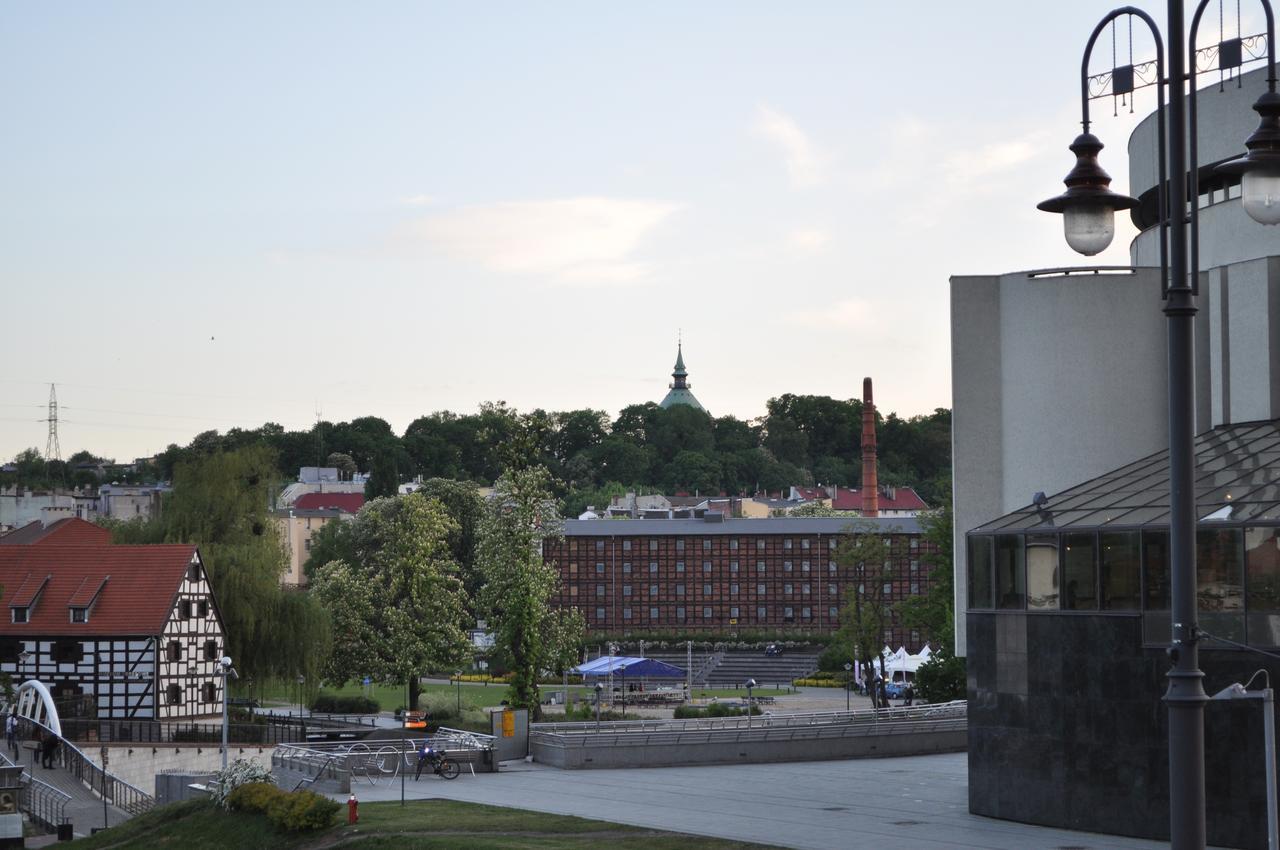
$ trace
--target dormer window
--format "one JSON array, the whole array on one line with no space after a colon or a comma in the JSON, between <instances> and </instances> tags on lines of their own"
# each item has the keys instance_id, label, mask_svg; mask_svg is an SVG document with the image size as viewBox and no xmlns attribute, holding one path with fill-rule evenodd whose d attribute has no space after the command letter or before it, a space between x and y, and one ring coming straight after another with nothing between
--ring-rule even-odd
<instances>
[{"instance_id":1,"label":"dormer window","mask_svg":"<svg viewBox=\"0 0 1280 850\"><path fill-rule=\"evenodd\" d=\"M73 607L69 609L70 613L70 623L88 623L88 609L84 607Z\"/></svg>"},{"instance_id":2,"label":"dormer window","mask_svg":"<svg viewBox=\"0 0 1280 850\"><path fill-rule=\"evenodd\" d=\"M11 608L12 623L25 623L29 622L29 608L25 606L18 607L16 606Z\"/></svg>"}]
</instances>

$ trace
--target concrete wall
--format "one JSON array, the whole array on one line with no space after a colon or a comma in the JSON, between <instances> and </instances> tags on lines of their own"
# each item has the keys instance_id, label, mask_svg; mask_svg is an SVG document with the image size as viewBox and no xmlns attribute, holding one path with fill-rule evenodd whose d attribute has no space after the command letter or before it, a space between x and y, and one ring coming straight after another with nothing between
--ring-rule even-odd
<instances>
[{"instance_id":1,"label":"concrete wall","mask_svg":"<svg viewBox=\"0 0 1280 850\"><path fill-rule=\"evenodd\" d=\"M783 741L711 741L673 745L626 744L611 734L594 747L589 740L584 746L559 746L553 737L533 733L530 737L530 750L535 761L566 769L655 767L695 765L783 762L900 756L963 751L967 748L967 730L961 729L952 731L837 738L830 737Z\"/></svg>"},{"instance_id":2,"label":"concrete wall","mask_svg":"<svg viewBox=\"0 0 1280 850\"><path fill-rule=\"evenodd\" d=\"M951 305L953 429L953 484L957 612L967 609L965 532L1029 503L1037 490L1050 495L1167 446L1166 321L1161 309L1158 271L1138 268L1131 273L1041 276L1033 273L951 278ZM965 617L956 617L958 652L965 648Z\"/></svg>"},{"instance_id":3,"label":"concrete wall","mask_svg":"<svg viewBox=\"0 0 1280 850\"><path fill-rule=\"evenodd\" d=\"M221 767L221 750L219 745L136 745L114 744L109 746L107 771L149 795L154 793L156 775L166 771L182 771L194 773L218 771ZM253 759L270 770L273 747L240 746L232 745L228 757L229 762L239 758ZM101 765L101 747L89 745L80 748L96 764Z\"/></svg>"}]
</instances>

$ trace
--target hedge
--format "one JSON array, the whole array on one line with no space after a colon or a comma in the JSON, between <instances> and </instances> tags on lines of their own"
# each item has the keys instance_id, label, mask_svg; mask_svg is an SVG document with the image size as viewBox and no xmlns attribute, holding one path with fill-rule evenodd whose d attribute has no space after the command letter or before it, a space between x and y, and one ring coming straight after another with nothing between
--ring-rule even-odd
<instances>
[{"instance_id":1,"label":"hedge","mask_svg":"<svg viewBox=\"0 0 1280 850\"><path fill-rule=\"evenodd\" d=\"M310 707L311 711L317 713L340 714L377 714L380 710L380 705L378 701L366 696L360 695L342 696L321 691L312 701Z\"/></svg>"},{"instance_id":2,"label":"hedge","mask_svg":"<svg viewBox=\"0 0 1280 850\"><path fill-rule=\"evenodd\" d=\"M299 832L325 829L332 825L341 805L326 797L307 790L288 792L270 783L256 782L238 786L228 797L228 807L234 811L245 811L263 813L280 832Z\"/></svg>"}]
</instances>

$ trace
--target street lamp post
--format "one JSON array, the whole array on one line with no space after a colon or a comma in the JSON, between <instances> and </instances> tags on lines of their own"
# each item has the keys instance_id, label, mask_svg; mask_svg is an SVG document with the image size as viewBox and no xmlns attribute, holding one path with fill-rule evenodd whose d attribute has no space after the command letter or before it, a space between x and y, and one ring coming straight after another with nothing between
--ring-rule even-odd
<instances>
[{"instance_id":1,"label":"street lamp post","mask_svg":"<svg viewBox=\"0 0 1280 850\"><path fill-rule=\"evenodd\" d=\"M1161 228L1161 272L1168 331L1167 361L1169 394L1171 634L1165 701L1169 709L1170 831L1174 850L1205 846L1204 689L1198 656L1199 633L1196 607L1194 449L1194 318L1197 311L1195 278L1198 273L1198 164L1196 160L1195 60L1198 25L1209 0L1198 3L1187 39L1183 0L1167 0L1168 72L1160 32L1152 17L1130 5L1110 12L1095 28L1087 44L1081 67L1083 133L1069 147L1077 157L1076 167L1065 177L1067 192L1041 203L1039 209L1063 214L1065 239L1075 251L1091 256L1107 248L1114 234L1114 212L1139 206L1139 200L1110 191L1110 178L1096 161L1103 144L1089 132L1089 62L1094 44L1106 25L1123 16L1138 17L1150 28L1156 47L1157 112L1159 155L1158 217ZM1268 90L1253 107L1263 118L1257 131L1246 141L1247 155L1219 167L1221 173L1242 175L1242 192L1251 194L1243 209L1262 224L1280 223L1280 97L1275 93L1274 20L1269 0L1260 0L1267 19ZM1130 64L1112 71L1112 95L1132 93L1135 69ZM1166 134L1164 86L1169 85ZM1191 94L1190 116L1185 95L1189 78ZM1189 251L1195 268L1188 269Z\"/></svg>"},{"instance_id":2,"label":"street lamp post","mask_svg":"<svg viewBox=\"0 0 1280 850\"><path fill-rule=\"evenodd\" d=\"M851 708L850 702L851 696L851 679L852 663L846 662L843 666L846 673L846 681L845 685L846 695L846 712L850 712Z\"/></svg>"},{"instance_id":3,"label":"street lamp post","mask_svg":"<svg viewBox=\"0 0 1280 850\"><path fill-rule=\"evenodd\" d=\"M745 683L745 687L747 691L747 726L751 729L752 719L752 710L753 704L752 695L752 691L757 685L755 678L749 678Z\"/></svg>"},{"instance_id":4,"label":"street lamp post","mask_svg":"<svg viewBox=\"0 0 1280 850\"><path fill-rule=\"evenodd\" d=\"M459 723L461 723L461 708L460 704L461 698L461 677L462 673L459 669L455 674L456 690L457 702L456 706Z\"/></svg>"},{"instance_id":5,"label":"street lamp post","mask_svg":"<svg viewBox=\"0 0 1280 850\"><path fill-rule=\"evenodd\" d=\"M604 687L599 681L595 684L596 706L595 704L596 714L596 731L600 732L601 712L601 698Z\"/></svg>"},{"instance_id":6,"label":"street lamp post","mask_svg":"<svg viewBox=\"0 0 1280 850\"><path fill-rule=\"evenodd\" d=\"M226 772L228 764L229 732L229 715L228 711L229 699L229 680L238 679L238 674L232 665L232 659L228 656L223 656L218 662L218 672L223 681L222 696L222 770Z\"/></svg>"}]
</instances>

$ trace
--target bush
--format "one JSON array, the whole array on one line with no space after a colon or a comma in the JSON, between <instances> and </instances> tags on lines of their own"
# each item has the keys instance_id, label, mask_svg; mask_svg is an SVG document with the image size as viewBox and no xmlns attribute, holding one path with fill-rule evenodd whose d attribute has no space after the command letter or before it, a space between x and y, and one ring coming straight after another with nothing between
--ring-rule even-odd
<instances>
[{"instance_id":1,"label":"bush","mask_svg":"<svg viewBox=\"0 0 1280 850\"><path fill-rule=\"evenodd\" d=\"M325 829L332 825L340 808L340 804L324 796L308 790L302 790L289 793L282 793L270 801L266 813L268 818L280 832L299 832Z\"/></svg>"},{"instance_id":2,"label":"bush","mask_svg":"<svg viewBox=\"0 0 1280 850\"><path fill-rule=\"evenodd\" d=\"M738 707L725 703L711 703L707 708L687 705L678 706L674 711L673 715L674 719L692 719L746 716L746 709ZM757 706L752 705L750 713L754 716L762 715L762 710Z\"/></svg>"},{"instance_id":3,"label":"bush","mask_svg":"<svg viewBox=\"0 0 1280 850\"><path fill-rule=\"evenodd\" d=\"M818 667L820 671L838 671L843 673L843 664L853 662L846 649L833 645L826 648L820 655L818 661Z\"/></svg>"},{"instance_id":4,"label":"bush","mask_svg":"<svg viewBox=\"0 0 1280 850\"><path fill-rule=\"evenodd\" d=\"M930 703L946 702L952 700L965 699L967 686L965 660L954 656L944 651L940 651L930 657L917 671L914 682L915 693L922 699Z\"/></svg>"},{"instance_id":5,"label":"bush","mask_svg":"<svg viewBox=\"0 0 1280 850\"><path fill-rule=\"evenodd\" d=\"M238 786L226 796L226 808L235 811L242 811L266 813L271 805L278 799L289 793L269 782L250 782Z\"/></svg>"},{"instance_id":6,"label":"bush","mask_svg":"<svg viewBox=\"0 0 1280 850\"><path fill-rule=\"evenodd\" d=\"M315 696L310 706L311 711L315 713L342 714L377 714L380 710L380 705L376 700L362 695L342 696L321 691Z\"/></svg>"},{"instance_id":7,"label":"bush","mask_svg":"<svg viewBox=\"0 0 1280 850\"><path fill-rule=\"evenodd\" d=\"M226 769L215 774L218 788L213 797L214 803L227 809L229 796L238 788L247 784L266 784L274 786L270 771L253 759L237 758Z\"/></svg>"}]
</instances>

